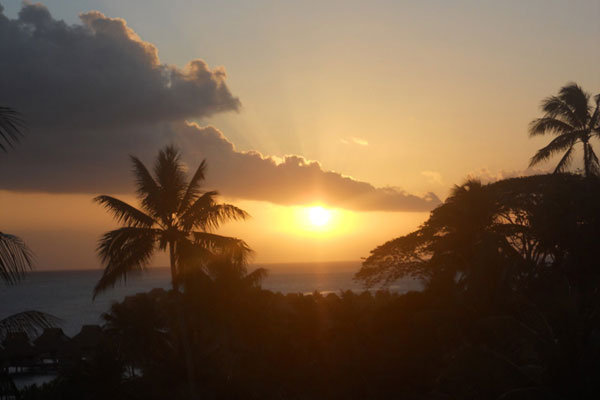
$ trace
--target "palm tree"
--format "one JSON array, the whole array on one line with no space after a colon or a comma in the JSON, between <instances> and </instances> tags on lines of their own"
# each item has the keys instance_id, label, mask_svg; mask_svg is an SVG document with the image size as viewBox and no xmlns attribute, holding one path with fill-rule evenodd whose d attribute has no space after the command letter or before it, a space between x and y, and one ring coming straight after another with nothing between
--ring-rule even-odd
<instances>
[{"instance_id":1,"label":"palm tree","mask_svg":"<svg viewBox=\"0 0 600 400\"><path fill-rule=\"evenodd\" d=\"M0 232L0 279L9 284L14 284L23 278L26 272L32 268L32 253L23 241L19 237L12 235ZM0 106L0 149L6 151L16 143L22 135L22 131L24 124L19 113L11 108Z\"/></svg>"},{"instance_id":2,"label":"palm tree","mask_svg":"<svg viewBox=\"0 0 600 400\"><path fill-rule=\"evenodd\" d=\"M27 272L33 269L33 254L21 238L17 236L0 232L0 280L7 285L15 285L24 278ZM25 331L28 335L35 334L40 330L56 325L59 320L55 317L38 311L25 311L0 320L0 336L4 336L10 331ZM25 128L24 122L20 114L12 108L0 106L0 149L6 151L17 143L22 135Z\"/></svg>"},{"instance_id":3,"label":"palm tree","mask_svg":"<svg viewBox=\"0 0 600 400\"><path fill-rule=\"evenodd\" d=\"M190 181L186 183L187 177L177 149L171 145L160 150L154 166L154 177L138 158L131 156L137 187L137 194L141 204L139 209L113 197L104 195L96 197L95 201L105 207L124 227L103 234L98 247L98 252L105 266L104 273L94 289L94 297L134 271L144 270L156 250L169 251L172 288L178 293L183 277L192 270L203 269L216 257L225 257L244 265L251 251L247 244L239 239L210 233L225 221L245 219L249 216L246 212L230 204L219 204L214 200L218 193L214 191L202 192L200 183L205 179L206 161L202 161ZM183 305L177 308L181 339L183 347L191 399L197 397L191 344L187 331Z\"/></svg>"},{"instance_id":4,"label":"palm tree","mask_svg":"<svg viewBox=\"0 0 600 400\"><path fill-rule=\"evenodd\" d=\"M574 146L578 143L582 143L584 154L583 160L584 164L584 175L600 174L600 163L591 145L590 140L594 135L600 135L600 94L594 97L595 107L590 104L590 95L579 86L574 83L570 83L561 88L558 95L546 98L542 103L543 117L532 120L529 130L530 136L543 135L549 133L557 135L549 144L538 151L530 160L530 167L550 158L557 153L565 152L554 171L555 173L564 172L571 162Z\"/></svg>"},{"instance_id":5,"label":"palm tree","mask_svg":"<svg viewBox=\"0 0 600 400\"><path fill-rule=\"evenodd\" d=\"M98 252L105 266L104 273L94 289L94 297L121 280L126 280L128 274L145 269L156 250L168 251L170 263L172 286L174 290L179 291L182 276L191 268L201 268L216 255L226 255L238 261L245 261L251 252L247 244L240 239L218 235L210 232L224 222L248 218L247 212L229 204L219 204L214 200L218 193L214 191L201 192L200 188L205 176L206 162L202 161L190 181L186 184L186 174L177 149L171 145L159 151L154 167L154 177L138 158L131 156L137 187L137 195L141 203L141 210L113 197L102 195L93 200L105 207L123 227L108 232L101 238L98 248Z\"/></svg>"},{"instance_id":6,"label":"palm tree","mask_svg":"<svg viewBox=\"0 0 600 400\"><path fill-rule=\"evenodd\" d=\"M24 242L17 236L0 232L0 280L7 285L14 285L18 283L25 277L26 273L33 269L33 254ZM30 310L11 315L0 320L0 337L4 337L10 332L24 331L30 336L38 334L43 329L55 326L59 323L59 319L51 315L37 311Z\"/></svg>"}]
</instances>

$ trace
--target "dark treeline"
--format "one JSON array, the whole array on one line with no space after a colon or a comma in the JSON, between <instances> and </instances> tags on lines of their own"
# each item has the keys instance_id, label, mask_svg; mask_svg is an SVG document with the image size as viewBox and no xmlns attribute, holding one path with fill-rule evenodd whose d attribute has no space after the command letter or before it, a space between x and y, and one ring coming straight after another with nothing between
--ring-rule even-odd
<instances>
[{"instance_id":1,"label":"dark treeline","mask_svg":"<svg viewBox=\"0 0 600 400\"><path fill-rule=\"evenodd\" d=\"M424 291L399 294L382 291L320 295L280 294L260 289L258 275L247 274L243 264L224 259L211 262L205 269L183 275L181 291L155 290L128 298L105 314L104 339L94 355L62 369L56 381L24 392L24 399L116 399L189 398L186 346L193 356L196 389L202 398L229 399L373 399L380 398L435 399L596 399L600 391L600 308L598 255L600 181L594 176L555 174L505 180L487 185L472 180L457 188L417 231L389 242L372 251L356 278L373 287L406 276L424 279ZM187 335L181 335L178 316L185 315Z\"/></svg>"},{"instance_id":2,"label":"dark treeline","mask_svg":"<svg viewBox=\"0 0 600 400\"><path fill-rule=\"evenodd\" d=\"M46 385L22 390L22 399L367 399L390 398L417 399L598 399L600 394L600 273L598 254L600 231L600 164L590 141L600 135L600 95L593 98L573 83L542 102L543 116L531 122L530 135L555 134L555 138L531 158L532 166L562 153L554 174L508 179L486 185L472 179L457 187L418 230L374 248L355 278L374 290L402 278L419 278L425 283L423 291L400 294L384 291L311 295L274 293L261 289L262 269L248 274L246 263L251 251L243 240L211 233L224 221L247 218L245 211L216 201L217 192L202 192L205 163L201 163L189 181L176 148L169 146L160 152L152 172L133 156L140 209L107 195L95 198L123 225L101 237L98 252L106 269L93 294L98 295L129 275L146 267L155 251L169 251L173 289L138 294L113 305L104 317L101 340L84 355L58 361L59 377ZM10 282L8 273L31 268L27 258L22 269L14 255L26 247L12 235L0 235L5 247L1 253L0 278ZM583 175L567 174L576 146L583 148ZM13 138L4 129L0 134L9 145ZM24 326L46 327L47 318L39 323Z\"/></svg>"}]
</instances>

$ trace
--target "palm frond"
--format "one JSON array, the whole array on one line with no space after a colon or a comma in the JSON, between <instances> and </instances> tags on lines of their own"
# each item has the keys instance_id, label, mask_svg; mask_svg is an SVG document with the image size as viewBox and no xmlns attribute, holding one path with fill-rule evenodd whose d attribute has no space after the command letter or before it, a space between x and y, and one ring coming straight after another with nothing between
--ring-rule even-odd
<instances>
[{"instance_id":1,"label":"palm frond","mask_svg":"<svg viewBox=\"0 0 600 400\"><path fill-rule=\"evenodd\" d=\"M200 245L205 248L221 250L231 248L238 248L242 251L252 252L247 245L243 240L237 238L225 236L207 232L193 231L191 233L192 243Z\"/></svg>"},{"instance_id":2,"label":"palm frond","mask_svg":"<svg viewBox=\"0 0 600 400\"><path fill-rule=\"evenodd\" d=\"M588 146L588 155L589 169L592 174L598 176L600 176L600 163L598 158L593 149L592 145L589 142L585 144Z\"/></svg>"},{"instance_id":3,"label":"palm frond","mask_svg":"<svg viewBox=\"0 0 600 400\"><path fill-rule=\"evenodd\" d=\"M161 216L160 211L160 188L144 164L136 157L130 155L130 158L133 164L133 172L135 177L137 189L136 190L138 197L141 199L142 207L152 215L155 216Z\"/></svg>"},{"instance_id":4,"label":"palm frond","mask_svg":"<svg viewBox=\"0 0 600 400\"><path fill-rule=\"evenodd\" d=\"M531 158L529 166L530 167L547 160L551 157L557 153L568 149L574 145L577 140L576 132L568 135L562 135L557 137L553 140L546 146L541 149Z\"/></svg>"},{"instance_id":5,"label":"palm frond","mask_svg":"<svg viewBox=\"0 0 600 400\"><path fill-rule=\"evenodd\" d=\"M94 198L93 200L104 207L109 212L113 215L117 222L122 223L128 226L137 227L151 227L156 221L142 211L120 200L110 196L102 195Z\"/></svg>"},{"instance_id":6,"label":"palm frond","mask_svg":"<svg viewBox=\"0 0 600 400\"><path fill-rule=\"evenodd\" d=\"M243 278L246 284L247 283L249 286L254 287L260 287L262 281L266 278L268 274L268 270L264 268L258 268L248 274Z\"/></svg>"},{"instance_id":7,"label":"palm frond","mask_svg":"<svg viewBox=\"0 0 600 400\"><path fill-rule=\"evenodd\" d=\"M199 196L200 192L200 182L204 180L205 178L206 160L202 160L195 173L189 183L186 191L181 201L178 212L181 214L190 207L192 200Z\"/></svg>"},{"instance_id":8,"label":"palm frond","mask_svg":"<svg viewBox=\"0 0 600 400\"><path fill-rule=\"evenodd\" d=\"M206 232L193 231L191 234L194 244L209 250L214 254L224 255L230 260L245 264L251 256L253 252L245 241L237 238L224 236Z\"/></svg>"},{"instance_id":9,"label":"palm frond","mask_svg":"<svg viewBox=\"0 0 600 400\"><path fill-rule=\"evenodd\" d=\"M553 118L563 120L572 126L580 127L581 124L572 108L567 104L563 100L556 96L551 96L543 100L542 105L542 109L545 113L544 117L549 118Z\"/></svg>"},{"instance_id":10,"label":"palm frond","mask_svg":"<svg viewBox=\"0 0 600 400\"><path fill-rule=\"evenodd\" d=\"M207 264L215 259L217 255L213 252L211 248L191 241L187 239L177 240L175 247L175 251L177 270L177 275L179 276L190 273L191 271L204 270Z\"/></svg>"},{"instance_id":11,"label":"palm frond","mask_svg":"<svg viewBox=\"0 0 600 400\"><path fill-rule=\"evenodd\" d=\"M113 287L120 280L126 281L128 274L145 269L151 259L155 249L155 240L160 232L154 229L137 227L124 227L106 233L101 239L98 246L98 252L105 267L102 277L95 286L93 296L94 298L109 287Z\"/></svg>"},{"instance_id":12,"label":"palm frond","mask_svg":"<svg viewBox=\"0 0 600 400\"><path fill-rule=\"evenodd\" d=\"M183 196L186 190L186 175L180 160L180 155L177 149L173 146L168 146L160 150L154 166L154 172L156 177L156 181L160 188L160 198L161 210L170 218L172 214L177 212Z\"/></svg>"},{"instance_id":13,"label":"palm frond","mask_svg":"<svg viewBox=\"0 0 600 400\"><path fill-rule=\"evenodd\" d=\"M7 333L23 331L30 337L36 336L40 332L47 328L55 327L61 324L62 320L59 318L49 314L37 311L25 311L15 314L14 314L0 320L0 336L4 337Z\"/></svg>"},{"instance_id":14,"label":"palm frond","mask_svg":"<svg viewBox=\"0 0 600 400\"><path fill-rule=\"evenodd\" d=\"M568 123L563 121L556 118L547 117L543 117L534 120L530 123L529 132L530 136L544 135L549 132L557 134L561 134L568 133L576 129Z\"/></svg>"},{"instance_id":15,"label":"palm frond","mask_svg":"<svg viewBox=\"0 0 600 400\"><path fill-rule=\"evenodd\" d=\"M216 202L214 198L219 194L215 191L208 191L197 197L193 204L186 209L179 217L179 221L182 228L186 231L192 229L198 218L198 216L202 214L202 211L207 209L213 206Z\"/></svg>"},{"instance_id":16,"label":"palm frond","mask_svg":"<svg viewBox=\"0 0 600 400\"><path fill-rule=\"evenodd\" d=\"M27 272L31 270L33 266L33 255L31 251L23 241L19 237L12 235L0 232L0 279L9 285L14 284L21 280Z\"/></svg>"},{"instance_id":17,"label":"palm frond","mask_svg":"<svg viewBox=\"0 0 600 400\"><path fill-rule=\"evenodd\" d=\"M564 103L568 105L572 109L574 114L582 126L586 125L590 116L589 101L590 95L583 90L580 86L574 83L569 83L560 89L559 96Z\"/></svg>"},{"instance_id":18,"label":"palm frond","mask_svg":"<svg viewBox=\"0 0 600 400\"><path fill-rule=\"evenodd\" d=\"M25 131L25 124L20 113L13 109L8 107L0 106L0 149L7 152L8 148L13 148L15 143L18 143L23 134L24 129Z\"/></svg>"},{"instance_id":19,"label":"palm frond","mask_svg":"<svg viewBox=\"0 0 600 400\"><path fill-rule=\"evenodd\" d=\"M200 209L193 210L191 215L192 219L192 227L200 229L204 231L210 231L218 228L222 224L226 222L240 220L244 220L250 217L248 213L241 209L230 204L214 204L209 207Z\"/></svg>"},{"instance_id":20,"label":"palm frond","mask_svg":"<svg viewBox=\"0 0 600 400\"><path fill-rule=\"evenodd\" d=\"M600 95L596 95L595 98L596 107L590 119L589 127L590 129L590 134L596 134L597 136L600 135Z\"/></svg>"},{"instance_id":21,"label":"palm frond","mask_svg":"<svg viewBox=\"0 0 600 400\"><path fill-rule=\"evenodd\" d=\"M554 171L554 173L560 173L565 172L568 167L571 163L574 146L571 146L566 152L561 159L557 165Z\"/></svg>"}]
</instances>

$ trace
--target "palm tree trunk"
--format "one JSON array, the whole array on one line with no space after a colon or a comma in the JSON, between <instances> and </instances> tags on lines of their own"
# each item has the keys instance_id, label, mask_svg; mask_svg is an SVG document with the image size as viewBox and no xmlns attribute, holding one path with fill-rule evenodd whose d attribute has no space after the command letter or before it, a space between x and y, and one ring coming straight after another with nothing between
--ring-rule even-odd
<instances>
[{"instance_id":1,"label":"palm tree trunk","mask_svg":"<svg viewBox=\"0 0 600 400\"><path fill-rule=\"evenodd\" d=\"M170 267L172 280L172 288L177 292L179 292L179 283L177 277L176 264L175 251L175 247L174 249L175 244L172 240L169 244L169 245Z\"/></svg>"},{"instance_id":2,"label":"palm tree trunk","mask_svg":"<svg viewBox=\"0 0 600 400\"><path fill-rule=\"evenodd\" d=\"M195 378L195 371L191 346L190 339L189 339L184 307L183 298L179 290L179 282L176 269L175 248L175 244L172 240L169 244L170 265L172 278L172 286L178 297L181 302L176 308L181 340L184 352L184 356L186 364L186 369L190 395L190 399L197 399L198 397Z\"/></svg>"},{"instance_id":3,"label":"palm tree trunk","mask_svg":"<svg viewBox=\"0 0 600 400\"><path fill-rule=\"evenodd\" d=\"M587 177L590 175L590 157L589 153L588 142L587 141L583 141L584 153L584 176Z\"/></svg>"}]
</instances>

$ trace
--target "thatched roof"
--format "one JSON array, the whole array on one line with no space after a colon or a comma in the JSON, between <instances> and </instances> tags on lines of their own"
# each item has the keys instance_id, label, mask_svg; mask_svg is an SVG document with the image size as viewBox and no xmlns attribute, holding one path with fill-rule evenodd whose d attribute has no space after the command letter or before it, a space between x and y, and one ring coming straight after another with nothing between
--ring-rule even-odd
<instances>
[{"instance_id":1,"label":"thatched roof","mask_svg":"<svg viewBox=\"0 0 600 400\"><path fill-rule=\"evenodd\" d=\"M61 328L46 328L42 334L34 341L35 349L38 353L55 353L62 347L71 340L66 336Z\"/></svg>"},{"instance_id":2,"label":"thatched roof","mask_svg":"<svg viewBox=\"0 0 600 400\"><path fill-rule=\"evenodd\" d=\"M87 349L96 347L99 343L101 339L103 334L102 329L99 325L83 325L81 331L76 335L72 338L72 342L80 349Z\"/></svg>"}]
</instances>

